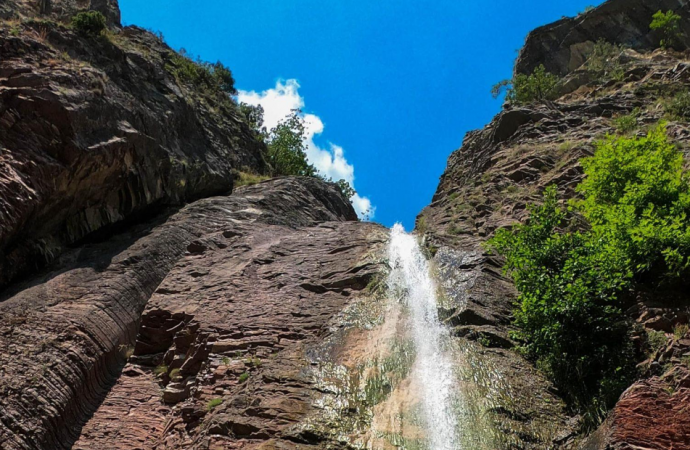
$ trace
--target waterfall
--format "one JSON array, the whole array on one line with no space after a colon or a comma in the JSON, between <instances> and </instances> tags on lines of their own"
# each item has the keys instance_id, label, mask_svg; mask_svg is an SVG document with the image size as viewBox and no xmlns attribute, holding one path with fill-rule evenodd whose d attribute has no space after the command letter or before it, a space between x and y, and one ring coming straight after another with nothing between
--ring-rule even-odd
<instances>
[{"instance_id":1,"label":"waterfall","mask_svg":"<svg viewBox=\"0 0 690 450\"><path fill-rule=\"evenodd\" d=\"M444 345L448 340L448 331L440 322L438 317L436 289L430 275L429 266L415 237L406 233L400 224L396 224L391 231L389 250L389 261L391 270L388 281L389 290L408 308L411 333L417 355L412 376L418 377L418 385L422 387L420 394L427 439L430 450L459 450L460 446L456 430L457 420L453 408L453 394L454 377L452 359Z\"/></svg>"}]
</instances>

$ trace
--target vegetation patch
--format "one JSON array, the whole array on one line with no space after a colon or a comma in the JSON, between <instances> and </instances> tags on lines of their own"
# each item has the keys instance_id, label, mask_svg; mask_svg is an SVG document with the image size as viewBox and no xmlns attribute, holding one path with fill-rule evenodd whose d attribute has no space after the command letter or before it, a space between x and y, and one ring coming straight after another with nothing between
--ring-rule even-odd
<instances>
[{"instance_id":1,"label":"vegetation patch","mask_svg":"<svg viewBox=\"0 0 690 450\"><path fill-rule=\"evenodd\" d=\"M512 276L520 293L515 312L515 321L519 330L514 336L521 344L521 350L549 375L573 408L584 415L586 428L595 426L635 375L635 355L630 336L632 327L623 312L626 306L626 294L639 283L665 284L682 282L690 268L690 197L687 177L682 168L682 156L673 143L669 143L663 123L642 138L609 137L597 144L594 156L581 160L586 179L577 187L582 198L565 206L560 203L554 186L547 188L542 205L531 205L528 221L511 229L501 229L487 244L488 249L506 257L505 271Z\"/></svg>"},{"instance_id":2,"label":"vegetation patch","mask_svg":"<svg viewBox=\"0 0 690 450\"><path fill-rule=\"evenodd\" d=\"M73 17L71 23L75 31L83 36L92 37L100 36L102 32L106 29L106 19L104 15L97 11L87 11L85 12L80 12Z\"/></svg>"},{"instance_id":3,"label":"vegetation patch","mask_svg":"<svg viewBox=\"0 0 690 450\"><path fill-rule=\"evenodd\" d=\"M650 29L658 32L661 37L659 44L661 48L672 48L679 45L681 34L680 26L681 16L670 10L664 13L660 10L653 15L653 19L650 25Z\"/></svg>"},{"instance_id":4,"label":"vegetation patch","mask_svg":"<svg viewBox=\"0 0 690 450\"><path fill-rule=\"evenodd\" d=\"M666 103L665 108L666 112L674 119L679 120L686 120L690 119L690 91L685 90L676 94Z\"/></svg>"},{"instance_id":5,"label":"vegetation patch","mask_svg":"<svg viewBox=\"0 0 690 450\"><path fill-rule=\"evenodd\" d=\"M211 399L207 404L207 410L210 411L211 411L218 406L223 403L223 400L220 398L213 398L215 399Z\"/></svg>"},{"instance_id":6,"label":"vegetation patch","mask_svg":"<svg viewBox=\"0 0 690 450\"><path fill-rule=\"evenodd\" d=\"M630 134L638 128L638 117L640 116L641 112L639 108L635 108L630 114L617 116L614 120L614 124L617 131L621 134Z\"/></svg>"},{"instance_id":7,"label":"vegetation patch","mask_svg":"<svg viewBox=\"0 0 690 450\"><path fill-rule=\"evenodd\" d=\"M169 60L166 66L169 72L173 74L180 83L191 85L196 90L209 95L217 95L223 93L233 95L237 93L234 84L235 82L231 71L220 62L213 63L205 62L198 58L194 61L183 48L179 53L175 52L170 52L168 56Z\"/></svg>"},{"instance_id":8,"label":"vegetation patch","mask_svg":"<svg viewBox=\"0 0 690 450\"><path fill-rule=\"evenodd\" d=\"M517 74L512 80L503 80L492 87L492 95L496 98L505 91L506 95L506 100L515 104L527 104L537 102L543 102L555 99L557 94L557 87L559 80L557 76L546 71L545 66L541 65L535 69L533 73L528 75L522 74Z\"/></svg>"}]
</instances>

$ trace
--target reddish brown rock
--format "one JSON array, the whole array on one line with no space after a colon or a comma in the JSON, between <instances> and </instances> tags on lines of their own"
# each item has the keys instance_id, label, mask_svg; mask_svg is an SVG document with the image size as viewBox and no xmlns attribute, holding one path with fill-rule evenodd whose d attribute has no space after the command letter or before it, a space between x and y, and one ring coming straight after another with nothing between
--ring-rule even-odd
<instances>
[{"instance_id":1,"label":"reddish brown rock","mask_svg":"<svg viewBox=\"0 0 690 450\"><path fill-rule=\"evenodd\" d=\"M79 435L82 422L96 410L124 364L123 355L134 342L141 316L149 298L179 259L188 251L190 261L200 257L209 245L218 245L218 249L232 242L233 236L267 227L308 227L324 221L352 220L356 218L352 207L333 186L313 179L284 178L241 189L235 196L205 199L194 203L156 224L143 224L100 244L85 245L66 254L59 269L15 287L0 302L0 410L0 446L4 449L45 449L68 448ZM205 360L204 345L197 345L197 350L180 366L182 374L197 373ZM180 348L201 342L208 333L205 329L194 335L179 334L174 342ZM329 285L346 276L327 277L328 267L322 266L324 288L336 292L339 299L346 288ZM147 398L148 386L141 390L142 377L135 385L144 409L150 404ZM186 287L199 287L204 279L198 270L185 275L196 282ZM109 398L116 409L124 406L117 398ZM214 288L210 286L206 295L213 297ZM160 287L157 292L162 296L166 288ZM127 390L133 384L122 381ZM295 265L308 263L300 259ZM231 299L221 296L222 303Z\"/></svg>"},{"instance_id":2,"label":"reddish brown rock","mask_svg":"<svg viewBox=\"0 0 690 450\"><path fill-rule=\"evenodd\" d=\"M0 22L0 224L0 287L20 275L28 273L59 255L65 246L75 244L101 230L105 236L113 224L123 224L149 217L168 205L180 205L199 198L231 192L236 170L264 171L263 146L226 93L209 94L179 80L171 70L172 50L157 37L140 28L128 27L98 38L82 37L60 23L47 21L26 21L20 23Z\"/></svg>"}]
</instances>

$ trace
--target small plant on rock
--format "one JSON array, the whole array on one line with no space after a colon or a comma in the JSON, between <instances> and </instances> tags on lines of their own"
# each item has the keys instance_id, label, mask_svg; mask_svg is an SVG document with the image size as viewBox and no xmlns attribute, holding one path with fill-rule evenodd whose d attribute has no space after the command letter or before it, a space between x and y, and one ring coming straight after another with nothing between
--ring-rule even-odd
<instances>
[{"instance_id":1,"label":"small plant on rock","mask_svg":"<svg viewBox=\"0 0 690 450\"><path fill-rule=\"evenodd\" d=\"M240 383L244 383L248 380L250 376L249 373L245 372L240 375L239 380Z\"/></svg>"},{"instance_id":2,"label":"small plant on rock","mask_svg":"<svg viewBox=\"0 0 690 450\"><path fill-rule=\"evenodd\" d=\"M656 31L661 35L660 44L660 48L672 48L679 45L681 35L680 24L681 16L670 10L664 13L660 10L653 15L653 20L650 25L650 29Z\"/></svg>"},{"instance_id":3,"label":"small plant on rock","mask_svg":"<svg viewBox=\"0 0 690 450\"><path fill-rule=\"evenodd\" d=\"M531 75L517 74L512 80L503 80L492 87L492 95L496 98L505 90L507 102L518 104L527 104L535 102L543 102L555 99L559 78L555 75L547 72L544 66L540 64Z\"/></svg>"},{"instance_id":4,"label":"small plant on rock","mask_svg":"<svg viewBox=\"0 0 690 450\"><path fill-rule=\"evenodd\" d=\"M666 106L666 111L669 115L675 119L684 120L690 119L690 91L683 91L674 96Z\"/></svg>"},{"instance_id":5,"label":"small plant on rock","mask_svg":"<svg viewBox=\"0 0 690 450\"><path fill-rule=\"evenodd\" d=\"M97 37L106 29L106 19L104 15L97 11L87 11L85 12L81 12L75 15L72 19L72 26L80 35L91 37Z\"/></svg>"},{"instance_id":6,"label":"small plant on rock","mask_svg":"<svg viewBox=\"0 0 690 450\"><path fill-rule=\"evenodd\" d=\"M223 403L223 400L220 398L214 398L207 403L207 410L210 411L211 411L218 406Z\"/></svg>"},{"instance_id":7,"label":"small plant on rock","mask_svg":"<svg viewBox=\"0 0 690 450\"><path fill-rule=\"evenodd\" d=\"M585 65L588 71L595 73L598 79L612 79L620 81L624 76L624 70L620 60L620 56L625 48L621 45L613 44L601 38L595 45Z\"/></svg>"},{"instance_id":8,"label":"small plant on rock","mask_svg":"<svg viewBox=\"0 0 690 450\"><path fill-rule=\"evenodd\" d=\"M618 116L618 117L614 119L614 123L617 130L620 134L629 134L637 128L638 124L637 120L641 112L639 108L635 108L630 114Z\"/></svg>"}]
</instances>

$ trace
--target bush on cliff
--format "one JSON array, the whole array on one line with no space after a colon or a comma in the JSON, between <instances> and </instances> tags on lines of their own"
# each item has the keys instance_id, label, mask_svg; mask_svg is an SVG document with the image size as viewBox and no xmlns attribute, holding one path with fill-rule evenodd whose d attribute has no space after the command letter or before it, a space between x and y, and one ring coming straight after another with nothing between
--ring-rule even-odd
<instances>
[{"instance_id":1,"label":"bush on cliff","mask_svg":"<svg viewBox=\"0 0 690 450\"><path fill-rule=\"evenodd\" d=\"M660 48L673 48L679 44L681 31L680 30L680 24L681 16L670 10L664 13L660 10L653 15L653 20L650 25L650 29L656 31L661 35L660 44Z\"/></svg>"},{"instance_id":2,"label":"bush on cliff","mask_svg":"<svg viewBox=\"0 0 690 450\"><path fill-rule=\"evenodd\" d=\"M540 64L531 75L517 74L512 80L503 80L492 87L492 94L496 99L505 89L506 95L506 100L511 103L520 104L526 104L536 102L542 102L555 99L556 90L559 79L557 76L547 72L544 66Z\"/></svg>"},{"instance_id":3,"label":"bush on cliff","mask_svg":"<svg viewBox=\"0 0 690 450\"><path fill-rule=\"evenodd\" d=\"M96 37L100 35L106 27L106 18L101 12L95 11L88 11L84 12L80 12L73 17L71 22L74 29L83 36Z\"/></svg>"},{"instance_id":4,"label":"bush on cliff","mask_svg":"<svg viewBox=\"0 0 690 450\"><path fill-rule=\"evenodd\" d=\"M525 354L547 373L575 409L585 413L585 425L592 426L602 419L605 409L613 405L634 374L635 358L629 334L631 329L624 314L626 293L638 283L678 282L688 275L690 263L690 198L687 178L682 169L682 156L666 136L665 127L661 125L642 138L609 137L598 143L594 156L583 160L585 179L578 188L583 197L567 208L559 204L555 187L546 188L543 205L530 207L530 215L526 223L510 229L500 229L487 244L488 249L506 256L505 271L512 276L520 293L514 319L519 331L515 334Z\"/></svg>"},{"instance_id":5,"label":"bush on cliff","mask_svg":"<svg viewBox=\"0 0 690 450\"><path fill-rule=\"evenodd\" d=\"M585 64L588 71L593 72L599 80L604 80L613 79L619 81L623 79L625 72L623 66L620 61L620 57L624 50L622 45L613 44L601 38L594 46Z\"/></svg>"},{"instance_id":6,"label":"bush on cliff","mask_svg":"<svg viewBox=\"0 0 690 450\"><path fill-rule=\"evenodd\" d=\"M204 93L214 95L219 93L223 93L233 95L237 93L234 84L235 82L231 71L220 62L212 63L202 61L198 57L196 61L192 60L184 49L181 49L179 53L173 52L169 53L169 62L166 67L180 82L190 84L195 88Z\"/></svg>"}]
</instances>

